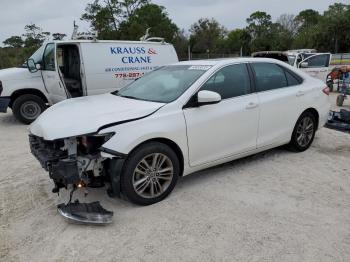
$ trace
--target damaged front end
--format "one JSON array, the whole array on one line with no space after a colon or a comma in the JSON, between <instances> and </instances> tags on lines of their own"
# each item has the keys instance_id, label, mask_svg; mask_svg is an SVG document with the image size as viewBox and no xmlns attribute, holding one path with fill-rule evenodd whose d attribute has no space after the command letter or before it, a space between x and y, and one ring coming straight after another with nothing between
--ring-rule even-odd
<instances>
[{"instance_id":1,"label":"damaged front end","mask_svg":"<svg viewBox=\"0 0 350 262\"><path fill-rule=\"evenodd\" d=\"M103 224L112 222L113 212L107 211L97 202L85 204L77 202L71 203L73 193L77 188L90 187L103 187L107 181L111 185L108 190L110 195L119 195L116 191L120 188L118 184L120 178L111 177L110 174L114 176L119 173L114 170L120 157L116 156L112 157L105 157L111 154L103 154L101 151L101 146L115 134L111 133L100 135L88 135L48 141L40 137L30 134L29 137L30 146L32 154L37 158L41 165L49 174L55 185L52 191L54 193L59 193L60 189L64 188L66 189L71 188L70 200L66 205L62 204L58 205L59 213L68 219L84 223L92 223Z\"/></svg>"}]
</instances>

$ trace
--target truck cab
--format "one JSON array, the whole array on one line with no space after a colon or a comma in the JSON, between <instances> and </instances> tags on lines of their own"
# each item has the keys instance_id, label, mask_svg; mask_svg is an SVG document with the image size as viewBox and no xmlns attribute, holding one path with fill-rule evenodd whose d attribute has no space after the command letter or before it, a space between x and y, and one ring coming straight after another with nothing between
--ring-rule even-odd
<instances>
[{"instance_id":1,"label":"truck cab","mask_svg":"<svg viewBox=\"0 0 350 262\"><path fill-rule=\"evenodd\" d=\"M112 92L125 86L147 73L163 65L179 62L174 47L162 40L155 42L151 40L139 41L68 40L70 41L52 41L44 43L27 61L23 66L0 70L0 112L6 112L8 107L11 108L16 118L23 123L28 124L32 122L48 107L66 99Z\"/></svg>"}]
</instances>

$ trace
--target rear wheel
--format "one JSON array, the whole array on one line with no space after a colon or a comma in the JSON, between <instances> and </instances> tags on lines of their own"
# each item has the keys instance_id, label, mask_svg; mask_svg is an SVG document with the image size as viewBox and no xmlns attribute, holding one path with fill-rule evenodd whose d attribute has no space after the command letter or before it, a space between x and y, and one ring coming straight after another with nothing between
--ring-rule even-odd
<instances>
[{"instance_id":1,"label":"rear wheel","mask_svg":"<svg viewBox=\"0 0 350 262\"><path fill-rule=\"evenodd\" d=\"M315 116L310 112L304 112L299 118L294 128L291 140L288 146L292 151L301 152L302 152L308 149L311 145L314 139L315 134L317 127L317 122Z\"/></svg>"},{"instance_id":2,"label":"rear wheel","mask_svg":"<svg viewBox=\"0 0 350 262\"><path fill-rule=\"evenodd\" d=\"M153 142L142 145L133 152L130 155L125 163L125 166L121 178L121 189L124 195L133 203L141 205L148 205L153 204L162 200L169 195L175 186L180 172L179 160L174 152L171 148L164 144L156 142Z\"/></svg>"},{"instance_id":3,"label":"rear wheel","mask_svg":"<svg viewBox=\"0 0 350 262\"><path fill-rule=\"evenodd\" d=\"M12 106L12 109L15 116L19 121L25 124L29 124L33 122L46 108L45 101L44 103L43 99L38 96L29 94L28 94L17 97Z\"/></svg>"},{"instance_id":4,"label":"rear wheel","mask_svg":"<svg viewBox=\"0 0 350 262\"><path fill-rule=\"evenodd\" d=\"M344 96L342 95L338 95L337 98L336 102L337 106L343 106L344 100Z\"/></svg>"}]
</instances>

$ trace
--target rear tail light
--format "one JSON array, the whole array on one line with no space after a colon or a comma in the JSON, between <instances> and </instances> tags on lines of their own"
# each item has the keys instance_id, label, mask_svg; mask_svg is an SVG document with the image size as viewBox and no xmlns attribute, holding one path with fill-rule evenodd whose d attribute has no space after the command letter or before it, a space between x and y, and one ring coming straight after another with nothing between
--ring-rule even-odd
<instances>
[{"instance_id":1,"label":"rear tail light","mask_svg":"<svg viewBox=\"0 0 350 262\"><path fill-rule=\"evenodd\" d=\"M322 89L322 92L327 95L329 96L330 92L330 88L329 87L324 87L326 88Z\"/></svg>"}]
</instances>

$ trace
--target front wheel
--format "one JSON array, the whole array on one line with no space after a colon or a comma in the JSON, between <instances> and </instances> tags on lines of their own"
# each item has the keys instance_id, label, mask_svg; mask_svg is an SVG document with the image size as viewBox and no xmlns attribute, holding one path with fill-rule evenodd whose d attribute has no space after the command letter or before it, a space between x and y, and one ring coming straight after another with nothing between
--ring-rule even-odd
<instances>
[{"instance_id":1,"label":"front wheel","mask_svg":"<svg viewBox=\"0 0 350 262\"><path fill-rule=\"evenodd\" d=\"M33 122L46 108L45 102L39 97L35 95L27 94L19 97L13 102L12 109L15 116L19 121L25 124L29 124Z\"/></svg>"},{"instance_id":2,"label":"front wheel","mask_svg":"<svg viewBox=\"0 0 350 262\"><path fill-rule=\"evenodd\" d=\"M292 151L298 152L302 152L308 149L311 145L314 139L317 128L317 122L315 116L310 112L304 112L299 118L294 128L291 140L288 146Z\"/></svg>"},{"instance_id":3,"label":"front wheel","mask_svg":"<svg viewBox=\"0 0 350 262\"><path fill-rule=\"evenodd\" d=\"M178 157L170 147L164 144L156 142L153 142L142 145L133 152L130 155L126 161L121 178L121 189L123 194L133 203L141 205L150 205L160 201L167 197L171 192L175 186L180 173L180 167Z\"/></svg>"}]
</instances>

